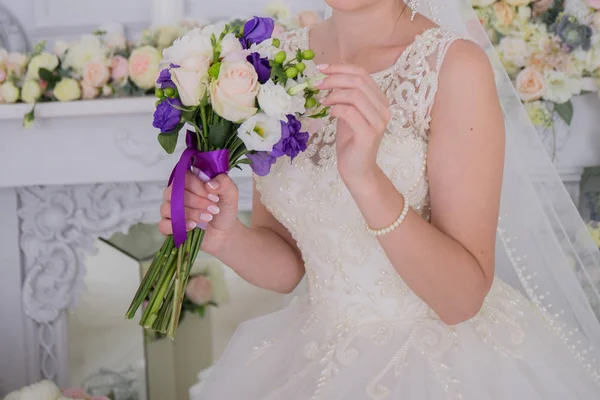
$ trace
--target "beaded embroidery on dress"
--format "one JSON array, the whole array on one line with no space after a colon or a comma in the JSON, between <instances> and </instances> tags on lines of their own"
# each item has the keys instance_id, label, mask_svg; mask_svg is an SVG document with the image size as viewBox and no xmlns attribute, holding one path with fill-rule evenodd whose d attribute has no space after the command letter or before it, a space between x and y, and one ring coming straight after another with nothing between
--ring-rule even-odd
<instances>
[{"instance_id":1,"label":"beaded embroidery on dress","mask_svg":"<svg viewBox=\"0 0 600 400\"><path fill-rule=\"evenodd\" d=\"M242 324L206 383L200 399L289 400L326 400L401 399L405 400L512 399L585 399L600 398L599 374L585 362L584 353L566 347L535 308L516 290L497 279L479 315L470 321L454 327L447 326L404 284L375 238L367 233L361 214L339 176L336 168L335 139L336 124L334 119L310 139L308 150L293 160L279 158L268 176L256 179L263 204L290 232L301 250L307 273L309 292L281 311ZM405 194L410 206L426 219L430 216L428 184L426 170L428 134L439 74L447 50L459 37L446 28L432 28L419 35L392 67L372 75L389 99L393 116L378 153L378 163L397 188ZM301 29L285 34L281 45L288 52L308 45L308 29Z\"/></svg>"}]
</instances>

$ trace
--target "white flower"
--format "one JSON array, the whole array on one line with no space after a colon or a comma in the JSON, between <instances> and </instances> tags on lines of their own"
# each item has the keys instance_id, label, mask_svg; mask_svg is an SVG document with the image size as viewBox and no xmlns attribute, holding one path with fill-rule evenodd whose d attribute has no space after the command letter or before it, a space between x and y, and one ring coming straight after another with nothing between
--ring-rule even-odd
<instances>
[{"instance_id":1,"label":"white flower","mask_svg":"<svg viewBox=\"0 0 600 400\"><path fill-rule=\"evenodd\" d=\"M188 106L198 106L206 93L208 82L208 75L193 70L182 68L171 68L171 78L178 90L180 99L181 99L183 105Z\"/></svg>"},{"instance_id":2,"label":"white flower","mask_svg":"<svg viewBox=\"0 0 600 400\"><path fill-rule=\"evenodd\" d=\"M270 60L274 59L276 54L281 50L273 45L273 38L264 41L259 44L253 43L249 49L249 53L258 53L261 58L266 58Z\"/></svg>"},{"instance_id":3,"label":"white flower","mask_svg":"<svg viewBox=\"0 0 600 400\"><path fill-rule=\"evenodd\" d=\"M22 87L22 92L21 96L23 101L27 103L34 103L42 96L42 91L40 86L37 80L31 79L27 79L24 83Z\"/></svg>"},{"instance_id":4,"label":"white flower","mask_svg":"<svg viewBox=\"0 0 600 400\"><path fill-rule=\"evenodd\" d=\"M581 94L581 81L578 79L569 77L568 75L562 72L551 70L547 70L544 77L547 84L547 88L544 99L560 104L564 103L570 100L573 95Z\"/></svg>"},{"instance_id":5,"label":"white flower","mask_svg":"<svg viewBox=\"0 0 600 400\"><path fill-rule=\"evenodd\" d=\"M20 96L20 90L13 82L9 80L0 85L0 95L6 103L14 103L18 101Z\"/></svg>"},{"instance_id":6,"label":"white flower","mask_svg":"<svg viewBox=\"0 0 600 400\"><path fill-rule=\"evenodd\" d=\"M497 1L498 0L471 0L471 5L475 7L485 7L489 6Z\"/></svg>"},{"instance_id":7,"label":"white flower","mask_svg":"<svg viewBox=\"0 0 600 400\"><path fill-rule=\"evenodd\" d=\"M286 121L287 119L286 115L292 113L293 97L287 93L285 87L275 84L271 79L261 86L261 87L257 97L259 105L262 110L267 116L274 117L282 121Z\"/></svg>"},{"instance_id":8,"label":"white flower","mask_svg":"<svg viewBox=\"0 0 600 400\"><path fill-rule=\"evenodd\" d=\"M273 1L265 6L264 10L266 15L272 16L275 20L281 20L289 18L291 15L290 7L285 3L280 0L276 0L278 1Z\"/></svg>"},{"instance_id":9,"label":"white flower","mask_svg":"<svg viewBox=\"0 0 600 400\"><path fill-rule=\"evenodd\" d=\"M216 22L206 26L200 31L201 33L210 39L213 34L217 40L218 39L222 33L224 31L227 24L227 21L223 20Z\"/></svg>"},{"instance_id":10,"label":"white flower","mask_svg":"<svg viewBox=\"0 0 600 400\"><path fill-rule=\"evenodd\" d=\"M523 67L527 64L527 60L529 53L527 43L522 38L516 37L504 37L500 42L498 49L500 53L502 60L510 63L517 67Z\"/></svg>"},{"instance_id":11,"label":"white flower","mask_svg":"<svg viewBox=\"0 0 600 400\"><path fill-rule=\"evenodd\" d=\"M65 54L69 47L69 43L63 40L57 40L54 45L54 54L59 57L61 57Z\"/></svg>"},{"instance_id":12,"label":"white flower","mask_svg":"<svg viewBox=\"0 0 600 400\"><path fill-rule=\"evenodd\" d=\"M7 71L14 74L18 78L22 77L27 66L28 61L28 57L24 54L15 52L8 54L7 63Z\"/></svg>"},{"instance_id":13,"label":"white flower","mask_svg":"<svg viewBox=\"0 0 600 400\"><path fill-rule=\"evenodd\" d=\"M204 34L197 27L175 41L172 46L163 51L163 59L160 65L168 65L172 63L181 66L186 59L202 60L201 63L209 65L212 61L213 55L213 48L211 43L210 36Z\"/></svg>"},{"instance_id":14,"label":"white flower","mask_svg":"<svg viewBox=\"0 0 600 400\"><path fill-rule=\"evenodd\" d=\"M168 26L159 27L155 33L156 43L159 48L164 48L168 47L172 45L176 39L184 33L180 27L176 26L172 26L168 25Z\"/></svg>"},{"instance_id":15,"label":"white flower","mask_svg":"<svg viewBox=\"0 0 600 400\"><path fill-rule=\"evenodd\" d=\"M77 74L81 74L85 65L91 62L106 62L107 58L107 50L100 39L94 35L84 35L79 41L68 49L63 64L64 68L73 68Z\"/></svg>"},{"instance_id":16,"label":"white flower","mask_svg":"<svg viewBox=\"0 0 600 400\"><path fill-rule=\"evenodd\" d=\"M277 118L267 116L267 115L260 113L251 117L242 124L238 130L238 137L245 143L247 150L264 151L272 151L274 145L278 143L281 139L282 132L281 123Z\"/></svg>"},{"instance_id":17,"label":"white flower","mask_svg":"<svg viewBox=\"0 0 600 400\"><path fill-rule=\"evenodd\" d=\"M36 384L25 387L18 391L12 393L7 396L4 400L10 399L11 400L55 400L61 396L61 391L52 381L45 380Z\"/></svg>"},{"instance_id":18,"label":"white flower","mask_svg":"<svg viewBox=\"0 0 600 400\"><path fill-rule=\"evenodd\" d=\"M81 89L79 84L76 80L69 78L64 78L60 81L59 81L55 87L53 92L58 101L65 102L72 101L80 99L82 94Z\"/></svg>"},{"instance_id":19,"label":"white flower","mask_svg":"<svg viewBox=\"0 0 600 400\"><path fill-rule=\"evenodd\" d=\"M256 107L256 98L260 88L257 74L253 66L246 61L238 62L232 62L226 61L222 63L218 79L211 84L210 92L213 108L216 113L228 121L239 123L253 115L259 110Z\"/></svg>"},{"instance_id":20,"label":"white flower","mask_svg":"<svg viewBox=\"0 0 600 400\"><path fill-rule=\"evenodd\" d=\"M159 73L160 53L157 49L151 46L144 46L135 49L131 54L129 59L128 72L130 79L139 87L147 90L153 88Z\"/></svg>"},{"instance_id":21,"label":"white flower","mask_svg":"<svg viewBox=\"0 0 600 400\"><path fill-rule=\"evenodd\" d=\"M39 72L40 68L44 68L50 71L54 71L58 67L59 61L57 56L53 54L47 53L42 53L38 55L33 57L30 62L27 71L26 75L26 79L40 79Z\"/></svg>"},{"instance_id":22,"label":"white flower","mask_svg":"<svg viewBox=\"0 0 600 400\"><path fill-rule=\"evenodd\" d=\"M244 50L238 38L234 34L230 33L225 36L221 42L221 50L220 57L223 58L227 57L230 54Z\"/></svg>"},{"instance_id":23,"label":"white flower","mask_svg":"<svg viewBox=\"0 0 600 400\"><path fill-rule=\"evenodd\" d=\"M107 47L112 50L125 49L127 45L127 41L125 35L125 29L122 23L115 22L107 23L100 26L99 30L106 33L103 38Z\"/></svg>"}]
</instances>

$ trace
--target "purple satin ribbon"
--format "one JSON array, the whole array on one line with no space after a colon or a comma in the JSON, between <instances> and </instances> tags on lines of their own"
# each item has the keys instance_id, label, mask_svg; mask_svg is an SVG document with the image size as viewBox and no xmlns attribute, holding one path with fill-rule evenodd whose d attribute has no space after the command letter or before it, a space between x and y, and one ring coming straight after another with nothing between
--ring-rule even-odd
<instances>
[{"instance_id":1,"label":"purple satin ribbon","mask_svg":"<svg viewBox=\"0 0 600 400\"><path fill-rule=\"evenodd\" d=\"M193 171L203 182L208 182L220 174L229 172L229 149L223 149L206 152L197 151L197 141L196 134L192 131L188 130L186 136L186 143L187 147L182 154L171 175L169 181L169 185L172 185L171 204L171 215L174 243L178 247L186 241L187 237L184 196L185 192L185 176L187 171ZM205 226L198 226L205 229Z\"/></svg>"}]
</instances>

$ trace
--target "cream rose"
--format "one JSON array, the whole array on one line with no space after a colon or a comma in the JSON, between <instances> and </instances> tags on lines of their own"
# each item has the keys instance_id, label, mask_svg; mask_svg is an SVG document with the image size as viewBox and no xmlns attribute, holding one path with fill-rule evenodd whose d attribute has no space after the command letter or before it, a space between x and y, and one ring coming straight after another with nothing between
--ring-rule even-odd
<instances>
[{"instance_id":1,"label":"cream rose","mask_svg":"<svg viewBox=\"0 0 600 400\"><path fill-rule=\"evenodd\" d=\"M511 63L517 67L523 67L527 64L527 60L529 53L528 47L526 42L522 38L514 37L504 37L500 42L498 49L502 60Z\"/></svg>"},{"instance_id":2,"label":"cream rose","mask_svg":"<svg viewBox=\"0 0 600 400\"><path fill-rule=\"evenodd\" d=\"M40 79L39 70L42 68L46 69L50 71L54 71L58 67L59 61L58 57L56 55L48 53L42 53L33 57L30 62L28 66L26 75L26 79Z\"/></svg>"},{"instance_id":3,"label":"cream rose","mask_svg":"<svg viewBox=\"0 0 600 400\"><path fill-rule=\"evenodd\" d=\"M256 102L256 98L260 88L257 74L254 68L250 63L245 61L241 62L223 62L218 79L211 84L211 94L213 107L216 113L225 119L236 123L240 122L257 113Z\"/></svg>"},{"instance_id":4,"label":"cream rose","mask_svg":"<svg viewBox=\"0 0 600 400\"><path fill-rule=\"evenodd\" d=\"M99 90L97 86L92 85L84 80L80 82L82 95L81 96L82 99L87 100L93 99L99 96Z\"/></svg>"},{"instance_id":5,"label":"cream rose","mask_svg":"<svg viewBox=\"0 0 600 400\"><path fill-rule=\"evenodd\" d=\"M100 62L90 62L84 66L83 71L82 78L86 83L88 85L98 88L103 86L109 81L110 77L110 72L108 67L104 63Z\"/></svg>"},{"instance_id":6,"label":"cream rose","mask_svg":"<svg viewBox=\"0 0 600 400\"><path fill-rule=\"evenodd\" d=\"M20 94L20 90L13 82L9 80L0 85L0 95L6 103L15 103L19 100Z\"/></svg>"},{"instance_id":7,"label":"cream rose","mask_svg":"<svg viewBox=\"0 0 600 400\"><path fill-rule=\"evenodd\" d=\"M79 84L76 80L69 78L64 78L60 81L59 81L55 87L53 92L58 101L65 102L77 100L81 98L81 89Z\"/></svg>"},{"instance_id":8,"label":"cream rose","mask_svg":"<svg viewBox=\"0 0 600 400\"><path fill-rule=\"evenodd\" d=\"M79 74L81 74L85 65L91 62L102 62L106 61L108 49L104 45L100 39L95 35L85 35L80 40L80 41L70 47L66 53L63 64L65 68L72 68Z\"/></svg>"},{"instance_id":9,"label":"cream rose","mask_svg":"<svg viewBox=\"0 0 600 400\"><path fill-rule=\"evenodd\" d=\"M487 7L496 2L498 0L471 0L471 5L475 7Z\"/></svg>"},{"instance_id":10,"label":"cream rose","mask_svg":"<svg viewBox=\"0 0 600 400\"><path fill-rule=\"evenodd\" d=\"M190 301L197 305L204 305L210 302L212 299L213 292L212 287L212 282L205 276L200 275L195 277L190 280L185 290L186 295Z\"/></svg>"},{"instance_id":11,"label":"cream rose","mask_svg":"<svg viewBox=\"0 0 600 400\"><path fill-rule=\"evenodd\" d=\"M514 20L516 16L516 12L514 8L510 5L501 1L494 4L493 7L496 20L502 25L507 26L511 24Z\"/></svg>"},{"instance_id":12,"label":"cream rose","mask_svg":"<svg viewBox=\"0 0 600 400\"><path fill-rule=\"evenodd\" d=\"M128 73L131 80L139 87L143 89L150 89L154 87L156 79L158 75L161 58L160 52L155 48L151 46L144 46L134 50L131 54L129 61Z\"/></svg>"},{"instance_id":13,"label":"cream rose","mask_svg":"<svg viewBox=\"0 0 600 400\"><path fill-rule=\"evenodd\" d=\"M173 64L182 66L184 60L188 59L205 60L209 64L212 62L213 52L210 36L208 35L209 31L212 32L211 28L216 29L215 27L210 26L205 28L206 35L202 30L197 28L192 30L185 35L175 40L172 46L163 51L163 59L161 64L166 66Z\"/></svg>"},{"instance_id":14,"label":"cream rose","mask_svg":"<svg viewBox=\"0 0 600 400\"><path fill-rule=\"evenodd\" d=\"M505 2L511 5L516 7L529 5L532 1L533 0L502 0Z\"/></svg>"},{"instance_id":15,"label":"cream rose","mask_svg":"<svg viewBox=\"0 0 600 400\"><path fill-rule=\"evenodd\" d=\"M536 69L532 67L527 67L519 73L516 79L516 88L520 97L523 101L528 102L541 99L544 95L546 91L546 84L544 80L544 76Z\"/></svg>"},{"instance_id":16,"label":"cream rose","mask_svg":"<svg viewBox=\"0 0 600 400\"><path fill-rule=\"evenodd\" d=\"M22 77L24 73L28 63L28 58L25 54L13 52L14 53L9 53L6 64L7 72L14 74L18 78Z\"/></svg>"},{"instance_id":17,"label":"cream rose","mask_svg":"<svg viewBox=\"0 0 600 400\"><path fill-rule=\"evenodd\" d=\"M243 49L241 44L238 38L234 35L230 33L225 36L221 42L221 49L220 58L222 59L233 53L242 51Z\"/></svg>"},{"instance_id":18,"label":"cream rose","mask_svg":"<svg viewBox=\"0 0 600 400\"><path fill-rule=\"evenodd\" d=\"M37 80L31 79L27 79L22 86L21 97L24 102L32 104L36 102L40 98L42 94L42 90Z\"/></svg>"},{"instance_id":19,"label":"cream rose","mask_svg":"<svg viewBox=\"0 0 600 400\"><path fill-rule=\"evenodd\" d=\"M178 90L180 98L184 106L198 106L206 93L208 82L208 75L192 70L183 68L171 68L171 78Z\"/></svg>"},{"instance_id":20,"label":"cream rose","mask_svg":"<svg viewBox=\"0 0 600 400\"><path fill-rule=\"evenodd\" d=\"M114 56L111 61L111 78L113 82L118 83L125 83L128 77L128 61L125 57L121 56Z\"/></svg>"}]
</instances>

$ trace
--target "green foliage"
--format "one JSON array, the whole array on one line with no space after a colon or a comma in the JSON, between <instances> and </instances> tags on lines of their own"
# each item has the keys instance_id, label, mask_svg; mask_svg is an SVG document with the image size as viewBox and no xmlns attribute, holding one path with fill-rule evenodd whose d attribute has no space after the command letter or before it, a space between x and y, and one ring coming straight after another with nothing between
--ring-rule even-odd
<instances>
[{"instance_id":1,"label":"green foliage","mask_svg":"<svg viewBox=\"0 0 600 400\"><path fill-rule=\"evenodd\" d=\"M183 124L179 124L174 130L170 132L160 133L158 136L158 140L160 144L163 148L168 154L172 154L175 150L178 140L179 132L183 126Z\"/></svg>"},{"instance_id":2,"label":"green foliage","mask_svg":"<svg viewBox=\"0 0 600 400\"><path fill-rule=\"evenodd\" d=\"M40 67L39 72L40 79L48 83L48 90L53 90L56 85L62 78L58 72L53 72L45 68L41 68Z\"/></svg>"},{"instance_id":3,"label":"green foliage","mask_svg":"<svg viewBox=\"0 0 600 400\"><path fill-rule=\"evenodd\" d=\"M220 122L209 126L208 141L209 145L214 148L222 148L226 145L227 140L232 132L233 124L228 121L223 120Z\"/></svg>"},{"instance_id":4,"label":"green foliage","mask_svg":"<svg viewBox=\"0 0 600 400\"><path fill-rule=\"evenodd\" d=\"M574 110L573 105L571 101L568 101L568 102L560 104L555 104L555 110L556 112L560 117L562 119L569 125L571 124L573 118Z\"/></svg>"}]
</instances>

